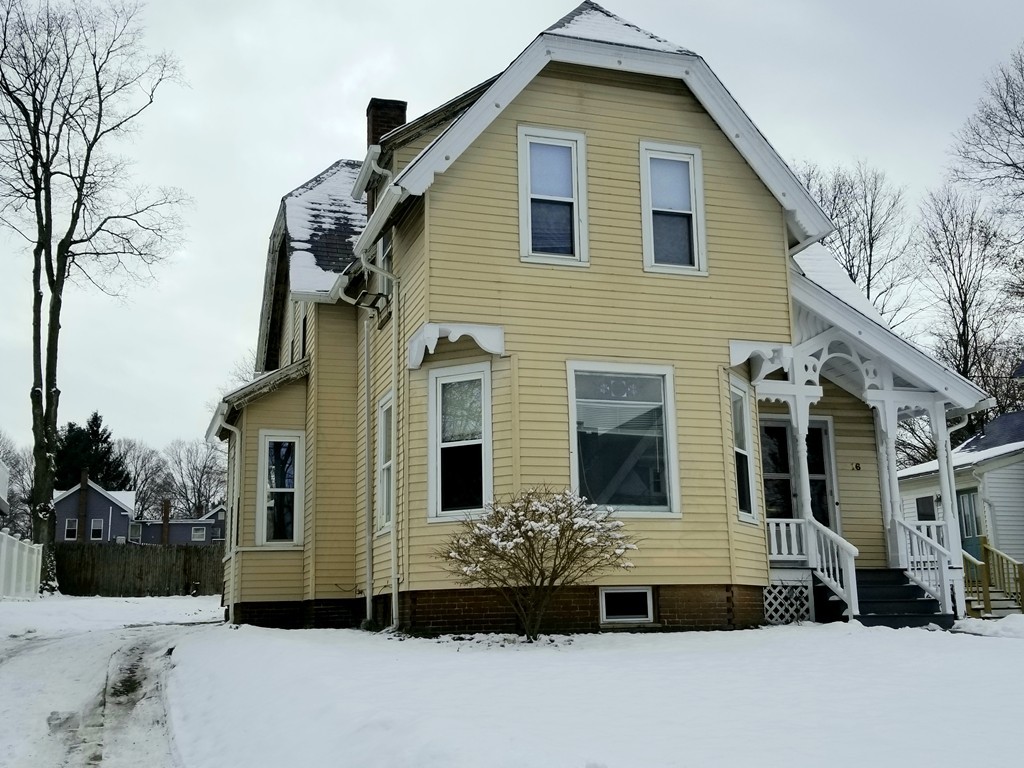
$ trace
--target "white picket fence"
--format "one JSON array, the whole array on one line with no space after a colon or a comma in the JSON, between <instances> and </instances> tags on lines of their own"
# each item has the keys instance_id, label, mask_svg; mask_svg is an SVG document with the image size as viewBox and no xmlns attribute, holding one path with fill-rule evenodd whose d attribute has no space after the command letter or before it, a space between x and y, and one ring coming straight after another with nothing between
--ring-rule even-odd
<instances>
[{"instance_id":1,"label":"white picket fence","mask_svg":"<svg viewBox=\"0 0 1024 768\"><path fill-rule=\"evenodd\" d=\"M35 596L39 593L42 550L42 545L36 545L21 540L21 534L11 536L7 527L0 530L0 597L15 597L26 598Z\"/></svg>"}]
</instances>

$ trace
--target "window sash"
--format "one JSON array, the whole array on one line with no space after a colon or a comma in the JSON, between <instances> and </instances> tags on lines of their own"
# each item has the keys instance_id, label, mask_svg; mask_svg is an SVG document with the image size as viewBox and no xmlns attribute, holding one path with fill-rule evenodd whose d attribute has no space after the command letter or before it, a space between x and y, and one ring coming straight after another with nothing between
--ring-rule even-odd
<instances>
[{"instance_id":1,"label":"window sash","mask_svg":"<svg viewBox=\"0 0 1024 768\"><path fill-rule=\"evenodd\" d=\"M78 536L78 522L76 518L70 518L65 520L65 540L77 540Z\"/></svg>"},{"instance_id":2,"label":"window sash","mask_svg":"<svg viewBox=\"0 0 1024 768\"><path fill-rule=\"evenodd\" d=\"M141 523L130 523L128 539L130 541L137 542L141 541L142 527Z\"/></svg>"},{"instance_id":3,"label":"window sash","mask_svg":"<svg viewBox=\"0 0 1024 768\"><path fill-rule=\"evenodd\" d=\"M704 272L702 209L702 163L699 149L651 142L640 142L641 195L643 224L645 269L659 271Z\"/></svg>"},{"instance_id":4,"label":"window sash","mask_svg":"<svg viewBox=\"0 0 1024 768\"><path fill-rule=\"evenodd\" d=\"M600 617L601 623L648 623L653 622L653 590L649 587L602 587L600 591ZM616 613L608 611L608 598L611 597L613 605L617 602L614 597L618 595L644 595L646 604L645 614L635 613Z\"/></svg>"},{"instance_id":5,"label":"window sash","mask_svg":"<svg viewBox=\"0 0 1024 768\"><path fill-rule=\"evenodd\" d=\"M302 508L304 472L304 434L297 431L260 430L260 494L263 499L262 505L258 505L257 545L276 545L299 544L302 539Z\"/></svg>"},{"instance_id":6,"label":"window sash","mask_svg":"<svg viewBox=\"0 0 1024 768\"><path fill-rule=\"evenodd\" d=\"M103 519L92 519L90 523L90 540L96 541L98 540L102 540L103 536Z\"/></svg>"},{"instance_id":7,"label":"window sash","mask_svg":"<svg viewBox=\"0 0 1024 768\"><path fill-rule=\"evenodd\" d=\"M674 511L676 502L674 443L675 438L670 397L672 392L670 372L661 367L569 364L573 449L573 482L581 494L597 504L626 512L646 512L658 515Z\"/></svg>"},{"instance_id":8,"label":"window sash","mask_svg":"<svg viewBox=\"0 0 1024 768\"><path fill-rule=\"evenodd\" d=\"M755 470L751 448L752 438L749 391L744 384L734 380L731 385L731 397L734 451L734 460L736 479L737 509L741 518L750 520L756 517L755 494Z\"/></svg>"},{"instance_id":9,"label":"window sash","mask_svg":"<svg viewBox=\"0 0 1024 768\"><path fill-rule=\"evenodd\" d=\"M488 364L472 364L446 369L435 369L431 374L429 411L430 421L430 514L434 517L458 517L480 513L491 497L492 476L491 453L490 370ZM463 413L459 421L449 419L446 436L445 388L465 382L478 382L478 397L474 402L472 388L452 388L451 393L470 393L470 409L478 409L479 413ZM447 403L448 408L460 407L453 396Z\"/></svg>"},{"instance_id":10,"label":"window sash","mask_svg":"<svg viewBox=\"0 0 1024 768\"><path fill-rule=\"evenodd\" d=\"M390 525L393 517L393 464L394 452L392 442L392 421L394 414L391 394L389 393L378 406L378 464L377 503L376 524L378 529L383 529Z\"/></svg>"},{"instance_id":11,"label":"window sash","mask_svg":"<svg viewBox=\"0 0 1024 768\"><path fill-rule=\"evenodd\" d=\"M191 532L191 541L206 541L206 528L202 526L193 526Z\"/></svg>"},{"instance_id":12,"label":"window sash","mask_svg":"<svg viewBox=\"0 0 1024 768\"><path fill-rule=\"evenodd\" d=\"M581 133L560 130L519 126L520 223L521 255L525 260L578 265L587 262L586 225L585 135Z\"/></svg>"}]
</instances>

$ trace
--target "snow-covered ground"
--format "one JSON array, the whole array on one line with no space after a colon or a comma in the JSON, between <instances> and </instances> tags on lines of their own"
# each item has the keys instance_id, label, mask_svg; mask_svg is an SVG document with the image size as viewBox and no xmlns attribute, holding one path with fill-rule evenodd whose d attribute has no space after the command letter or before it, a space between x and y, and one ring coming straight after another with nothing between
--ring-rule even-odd
<instances>
[{"instance_id":1,"label":"snow-covered ground","mask_svg":"<svg viewBox=\"0 0 1024 768\"><path fill-rule=\"evenodd\" d=\"M85 765L96 755L106 767L185 768L364 766L375 768L631 768L635 766L965 766L987 761L1020 762L1016 733L1024 701L1024 619L1013 617L996 622L961 621L955 633L873 628L849 625L787 627L730 633L624 634L548 638L532 646L501 637L428 640L344 630L289 631L193 623L221 617L215 598L155 598L142 601L62 598L21 603L0 602L0 765L10 768Z\"/></svg>"}]
</instances>

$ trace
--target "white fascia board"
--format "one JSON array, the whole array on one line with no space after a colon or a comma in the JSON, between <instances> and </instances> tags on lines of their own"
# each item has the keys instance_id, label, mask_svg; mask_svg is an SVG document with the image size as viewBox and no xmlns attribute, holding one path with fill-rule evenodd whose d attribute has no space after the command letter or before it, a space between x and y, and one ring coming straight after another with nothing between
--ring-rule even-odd
<instances>
[{"instance_id":1,"label":"white fascia board","mask_svg":"<svg viewBox=\"0 0 1024 768\"><path fill-rule=\"evenodd\" d=\"M963 408L969 408L989 396L986 392L933 359L925 353L891 331L864 316L797 272L791 271L791 284L792 298L829 321L896 365L933 388L949 402Z\"/></svg>"},{"instance_id":2,"label":"white fascia board","mask_svg":"<svg viewBox=\"0 0 1024 768\"><path fill-rule=\"evenodd\" d=\"M828 235L835 227L782 159L703 60L695 55L644 50L609 44L542 34L524 51L480 98L434 142L406 167L396 180L409 194L422 195L431 185L436 174L445 172L516 96L552 61L682 80L692 92L787 212L787 220L797 228L798 250Z\"/></svg>"},{"instance_id":3,"label":"white fascia board","mask_svg":"<svg viewBox=\"0 0 1024 768\"><path fill-rule=\"evenodd\" d=\"M384 226L399 204L409 196L410 192L396 182L385 189L381 200L379 200L363 231L355 243L353 250L357 259L374 245L380 236ZM339 280L343 278L348 279L343 275L339 275Z\"/></svg>"},{"instance_id":4,"label":"white fascia board","mask_svg":"<svg viewBox=\"0 0 1024 768\"><path fill-rule=\"evenodd\" d=\"M222 400L217 405L210 423L205 434L205 438L208 443L215 443L219 441L218 435L225 422L225 418L229 409L229 405Z\"/></svg>"},{"instance_id":5,"label":"white fascia board","mask_svg":"<svg viewBox=\"0 0 1024 768\"><path fill-rule=\"evenodd\" d=\"M374 174L374 166L379 158L381 153L381 149L380 145L375 144L369 146L365 157L355 181L351 194L353 200L360 201L368 186L371 179Z\"/></svg>"},{"instance_id":6,"label":"white fascia board","mask_svg":"<svg viewBox=\"0 0 1024 768\"><path fill-rule=\"evenodd\" d=\"M295 301L315 303L334 303L331 297L331 291L318 291L314 292L292 291L290 294L290 298ZM335 284L338 282L336 278Z\"/></svg>"}]
</instances>

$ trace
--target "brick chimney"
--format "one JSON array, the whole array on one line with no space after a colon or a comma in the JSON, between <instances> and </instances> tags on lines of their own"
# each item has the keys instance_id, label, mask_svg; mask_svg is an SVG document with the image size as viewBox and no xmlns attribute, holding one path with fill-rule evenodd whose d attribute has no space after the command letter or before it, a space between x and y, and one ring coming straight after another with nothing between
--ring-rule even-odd
<instances>
[{"instance_id":1,"label":"brick chimney","mask_svg":"<svg viewBox=\"0 0 1024 768\"><path fill-rule=\"evenodd\" d=\"M371 98L366 110L367 124L367 146L378 144L381 137L398 127L405 124L407 111L407 102L403 101L375 98Z\"/></svg>"}]
</instances>

